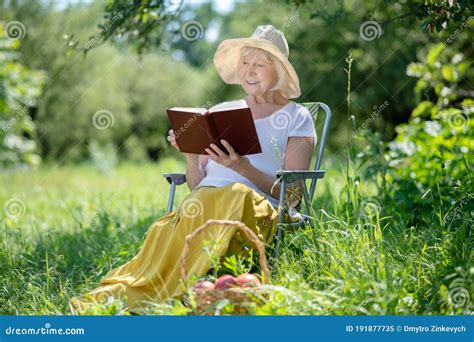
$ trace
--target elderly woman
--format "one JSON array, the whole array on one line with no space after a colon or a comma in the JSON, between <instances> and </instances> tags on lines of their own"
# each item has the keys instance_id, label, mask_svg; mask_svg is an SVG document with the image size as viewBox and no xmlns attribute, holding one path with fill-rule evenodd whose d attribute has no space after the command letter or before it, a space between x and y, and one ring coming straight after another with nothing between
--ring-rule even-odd
<instances>
[{"instance_id":1,"label":"elderly woman","mask_svg":"<svg viewBox=\"0 0 474 342\"><path fill-rule=\"evenodd\" d=\"M98 288L83 296L71 299L71 308L77 312L84 311L90 301L99 300L112 296L126 300L128 310L140 307L144 302L178 296L184 291L178 261L183 248L185 237L210 219L224 219L241 221L254 231L263 242L270 243L276 230L278 196L280 189L275 174L278 169L308 169L316 138L312 117L305 107L289 100L300 96L299 80L293 67L288 61L288 45L282 32L268 24L257 28L250 38L224 40L219 46L214 58L216 68L223 81L230 84L240 84L247 95L244 99L251 109L262 150L259 154L244 156L238 155L227 141L221 141L227 151L223 151L215 145L211 145L206 149L207 155L185 154L187 159L186 180L191 193L186 197L179 209L156 220L149 229L140 251L131 261L109 272L101 282ZM239 252L244 242L241 235L226 227L218 227L198 236L190 242L190 252L186 261L187 272L200 278L212 267L209 256L202 248L205 241L220 241L215 245L220 256ZM168 139L172 145L179 150L174 135L171 130Z\"/></svg>"}]
</instances>

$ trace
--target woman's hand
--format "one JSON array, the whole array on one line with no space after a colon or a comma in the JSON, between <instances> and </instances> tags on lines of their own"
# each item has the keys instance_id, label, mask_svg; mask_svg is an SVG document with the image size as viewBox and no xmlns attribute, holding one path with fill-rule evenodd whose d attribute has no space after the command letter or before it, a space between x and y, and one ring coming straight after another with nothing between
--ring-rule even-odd
<instances>
[{"instance_id":1,"label":"woman's hand","mask_svg":"<svg viewBox=\"0 0 474 342\"><path fill-rule=\"evenodd\" d=\"M204 167L207 162L207 156L200 156L199 154L195 154L187 153L182 152L185 157L190 161L195 164L199 164L200 163L205 165L200 167ZM181 152L177 143L176 139L176 135L175 135L173 130L169 130L168 134L167 139L173 147L177 150Z\"/></svg>"},{"instance_id":2,"label":"woman's hand","mask_svg":"<svg viewBox=\"0 0 474 342\"><path fill-rule=\"evenodd\" d=\"M167 139L173 147L177 149L179 152L179 148L176 141L176 137L173 130L171 128L168 133Z\"/></svg>"},{"instance_id":3,"label":"woman's hand","mask_svg":"<svg viewBox=\"0 0 474 342\"><path fill-rule=\"evenodd\" d=\"M245 156L240 156L226 140L221 140L222 145L225 147L229 154L227 154L223 151L215 144L211 144L210 148L206 148L205 151L209 154L209 158L214 161L220 164L229 168L238 173L240 173L248 167L250 163L249 159Z\"/></svg>"}]
</instances>

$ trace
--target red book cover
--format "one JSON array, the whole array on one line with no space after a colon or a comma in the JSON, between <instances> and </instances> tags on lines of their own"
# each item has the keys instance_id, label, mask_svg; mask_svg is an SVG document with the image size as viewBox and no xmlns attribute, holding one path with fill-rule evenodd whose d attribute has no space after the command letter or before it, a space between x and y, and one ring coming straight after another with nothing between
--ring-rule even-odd
<instances>
[{"instance_id":1,"label":"red book cover","mask_svg":"<svg viewBox=\"0 0 474 342\"><path fill-rule=\"evenodd\" d=\"M227 151L220 142L221 139L228 141L233 147L237 153L241 155L256 154L262 152L253 118L251 111L244 100L228 102L216 105L208 110L204 108L198 108L176 107L167 109L167 112L171 127L175 133L177 143L181 152L207 155L206 149L212 143L217 144L223 151Z\"/></svg>"}]
</instances>

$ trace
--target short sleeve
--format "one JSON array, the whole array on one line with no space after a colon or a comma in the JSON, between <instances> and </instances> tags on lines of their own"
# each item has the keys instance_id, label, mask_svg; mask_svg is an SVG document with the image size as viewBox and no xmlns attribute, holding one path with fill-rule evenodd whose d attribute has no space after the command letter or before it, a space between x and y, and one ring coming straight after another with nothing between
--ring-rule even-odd
<instances>
[{"instance_id":1,"label":"short sleeve","mask_svg":"<svg viewBox=\"0 0 474 342\"><path fill-rule=\"evenodd\" d=\"M314 125L314 121L312 116L308 109L302 105L297 105L296 109L296 113L293 114L293 119L290 126L288 135L289 137L294 136L310 136L316 138L316 133Z\"/></svg>"}]
</instances>

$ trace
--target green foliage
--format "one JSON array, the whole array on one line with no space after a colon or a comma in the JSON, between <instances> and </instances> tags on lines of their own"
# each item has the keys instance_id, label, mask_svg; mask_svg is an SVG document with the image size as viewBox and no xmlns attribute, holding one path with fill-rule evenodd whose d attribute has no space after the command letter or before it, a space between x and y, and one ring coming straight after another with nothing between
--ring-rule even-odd
<instances>
[{"instance_id":1,"label":"green foliage","mask_svg":"<svg viewBox=\"0 0 474 342\"><path fill-rule=\"evenodd\" d=\"M473 139L472 114L472 94L465 89L473 80L473 74L466 66L472 63L472 55L459 53L458 44L463 44L462 38L448 46L442 44L434 45L420 57L421 62L410 64L407 74L420 78L414 90L421 102L414 109L408 123L397 127L398 137L392 142L384 143L380 133L363 132L356 137L357 146L353 155L358 157L355 186L346 188L354 204L348 208L366 214L371 206L379 212L384 242L391 235L396 236L403 231L403 238L420 251L419 261L412 260L432 270L435 257L444 261L436 267L438 275L433 279L432 275L422 274L427 271L411 269L412 275L417 281L407 293L411 309L422 314L438 306L440 312L448 314L469 313L471 309L472 287L472 247L474 242L471 230L474 191L471 152ZM392 248L400 243L395 240L387 244ZM405 301L401 299L396 306L398 310ZM452 298L459 295L462 300L456 301ZM399 251L400 257L410 252ZM377 307L384 307L378 302Z\"/></svg>"},{"instance_id":2,"label":"green foliage","mask_svg":"<svg viewBox=\"0 0 474 342\"><path fill-rule=\"evenodd\" d=\"M419 62L409 64L407 70L407 75L418 78L415 89L416 101L420 102L423 97L428 97L431 89L437 98L437 108L444 108L450 103L457 102L463 98L468 92L461 87L467 86L466 80L474 79L474 73L469 68L472 63L472 59L467 59L464 53L454 48L446 46L445 44L440 43L433 46L424 58ZM418 112L426 110L426 103L418 109L414 116L419 116Z\"/></svg>"},{"instance_id":3,"label":"green foliage","mask_svg":"<svg viewBox=\"0 0 474 342\"><path fill-rule=\"evenodd\" d=\"M428 193L447 193L446 207L443 205L443 215L448 211L451 201L456 201L472 191L471 160L469 152L472 148L473 134L473 100L463 87L473 81L474 75L468 67L473 61L451 47L436 43L427 52L426 57L422 57L420 62L409 64L407 71L408 75L419 78L414 90L420 102L413 110L408 123L399 125L396 129L397 136L391 143L383 143L380 134L373 135L366 132L358 135L358 156L360 173L367 179L376 180L378 196L395 198L404 206L403 210L410 210L415 216L421 213L413 208L417 205L424 207L431 205L431 195L425 198ZM426 195L420 199L420 193ZM459 186L462 182L464 191Z\"/></svg>"},{"instance_id":4,"label":"green foliage","mask_svg":"<svg viewBox=\"0 0 474 342\"><path fill-rule=\"evenodd\" d=\"M15 167L36 166L40 163L41 159L37 152L37 146L33 138L36 133L36 123L31 119L30 112L36 108L36 100L40 96L45 80L45 76L44 72L31 70L19 62L19 54L20 40L16 39L12 39L4 35L4 23L0 23L0 169Z\"/></svg>"},{"instance_id":5,"label":"green foliage","mask_svg":"<svg viewBox=\"0 0 474 342\"><path fill-rule=\"evenodd\" d=\"M472 14L473 5L471 0L452 1L436 0L409 0L405 1L396 1L396 11L388 10L387 13L389 17L383 19L383 24L387 24L396 21L407 22L414 19L414 17L418 24L421 20L420 26L422 30L430 32L440 32L447 29L449 23L459 24ZM341 1L337 2L340 7L334 15L328 15L328 12L318 10L312 13L312 17L320 17L332 24L339 16L344 14L345 5L351 5L352 1ZM376 1L368 1L370 12L383 11L387 11L387 3ZM314 0L293 0L294 5L302 5L317 2Z\"/></svg>"},{"instance_id":6,"label":"green foliage","mask_svg":"<svg viewBox=\"0 0 474 342\"><path fill-rule=\"evenodd\" d=\"M473 139L473 130L474 126L470 119L473 112L473 100L463 100L461 109L450 107L440 110L432 103L433 108L424 101L415 109L414 113L427 113L422 117L421 115L413 117L408 124L403 124L397 128L398 136L390 145L391 152L387 155L390 160L390 165L397 169L397 174L404 178L409 177L416 179L425 187L433 187L439 180L438 176L450 177L452 180L461 179L468 173L469 153Z\"/></svg>"},{"instance_id":7,"label":"green foliage","mask_svg":"<svg viewBox=\"0 0 474 342\"><path fill-rule=\"evenodd\" d=\"M240 255L240 254L228 256L222 261L222 265L225 271L225 273L230 274L237 276L241 274L250 273L252 268L254 265L254 254L253 256L254 249L250 249L247 256Z\"/></svg>"},{"instance_id":8,"label":"green foliage","mask_svg":"<svg viewBox=\"0 0 474 342\"><path fill-rule=\"evenodd\" d=\"M365 288L369 296L362 307L354 307L355 312L376 310L384 314L397 314L404 310L411 310L415 313L424 314L436 307L440 314L465 314L471 312L472 276L472 249L474 238L471 234L474 185L471 150L473 141L472 112L473 99L456 94L462 84L472 82L472 74L457 66L473 62L451 48L440 45L432 45L422 63L414 63L408 69L408 73L423 80L416 85L415 91L423 93L428 99L421 102L414 109L408 123L399 125L396 130L398 135L394 141L387 143L382 141L380 133L360 132L355 137L355 148L350 150L352 157L356 157L356 179L353 185L348 183L345 191L350 194L348 203L345 207L348 215L348 225L355 221L360 228L358 239L366 233L365 243L373 239L374 247L353 245L352 250L373 250L378 259L362 263L380 268L372 285L361 283L358 288ZM324 240L331 241L330 247L339 250L339 242L333 237ZM404 269L398 269L393 263L408 261ZM446 77L447 68L452 69L457 76L453 78ZM377 290L373 285L381 279L384 285ZM344 234L355 240L349 228ZM405 279L402 291L399 283L400 279ZM435 267L437 258L443 260ZM364 259L373 254L364 253ZM453 300L458 295L462 301ZM388 251L395 248L395 254Z\"/></svg>"},{"instance_id":9,"label":"green foliage","mask_svg":"<svg viewBox=\"0 0 474 342\"><path fill-rule=\"evenodd\" d=\"M433 90L436 97L435 102L421 101L413 111L412 116L407 124L402 124L397 128L398 136L389 146L390 150L385 157L394 171L392 176L395 182L403 182L398 185L400 194L406 186L406 182L412 182L421 192L432 191L453 193L462 182L465 193L470 193L472 189L471 155L469 154L474 138L474 124L472 120L472 115L474 111L474 98L463 98L459 96L459 80L464 78L468 83L474 80L474 74L467 71L472 61L454 50L440 44L432 47L429 51L424 64L418 63L409 65L408 74L420 78L415 89L418 93Z\"/></svg>"},{"instance_id":10,"label":"green foliage","mask_svg":"<svg viewBox=\"0 0 474 342\"><path fill-rule=\"evenodd\" d=\"M84 52L86 52L96 45L104 42L112 37L119 41L128 41L138 53L142 53L146 52L162 43L164 30L168 22L175 17L181 6L181 4L175 9L170 10L163 0L135 0L131 1L113 0L109 0L105 8L104 21L99 26L99 33L89 38L89 44L85 47Z\"/></svg>"},{"instance_id":11,"label":"green foliage","mask_svg":"<svg viewBox=\"0 0 474 342\"><path fill-rule=\"evenodd\" d=\"M422 0L424 1L417 0L419 1L409 1L408 4L412 3L411 7L412 11L415 5L415 12L418 18L425 18L421 25L422 29L431 31L432 33L436 29L437 32L447 29L449 23L451 22L459 24L472 14L473 4L471 0L451 1L429 0L430 1Z\"/></svg>"}]
</instances>

